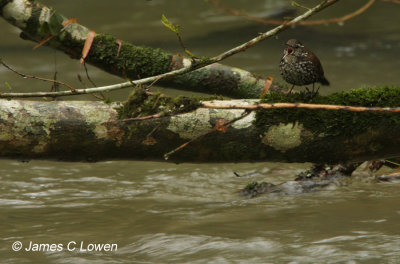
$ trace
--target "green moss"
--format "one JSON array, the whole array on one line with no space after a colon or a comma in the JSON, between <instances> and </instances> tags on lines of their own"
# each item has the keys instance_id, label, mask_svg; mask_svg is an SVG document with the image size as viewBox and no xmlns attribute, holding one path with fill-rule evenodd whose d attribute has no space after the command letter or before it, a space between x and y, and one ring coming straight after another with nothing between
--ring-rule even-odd
<instances>
[{"instance_id":1,"label":"green moss","mask_svg":"<svg viewBox=\"0 0 400 264\"><path fill-rule=\"evenodd\" d=\"M318 110L302 109L273 109L271 110L263 110L257 111L255 125L260 127L263 126L269 126L281 123L290 123L301 122L305 128L311 131L316 135L320 137L344 135L349 136L365 132L367 128L378 128L383 126L390 127L400 127L400 117L398 113L359 112L349 111ZM336 93L326 96L322 96L318 95L312 98L306 92L294 93L289 95L280 93L271 93L266 95L260 102L267 103L272 103L281 102L323 104L374 107L395 107L400 105L400 87L392 87L386 86L378 88L363 88L342 92Z\"/></svg>"},{"instance_id":2,"label":"green moss","mask_svg":"<svg viewBox=\"0 0 400 264\"><path fill-rule=\"evenodd\" d=\"M127 78L134 79L143 78L160 74L169 71L169 68L172 58L171 54L165 52L160 49L155 49L148 47L136 46L127 42L122 42L120 51L118 52L119 46L115 37L105 34L100 34L95 37L92 48L87 59L87 61L92 63L102 68L107 67L106 70L116 74Z\"/></svg>"},{"instance_id":3,"label":"green moss","mask_svg":"<svg viewBox=\"0 0 400 264\"><path fill-rule=\"evenodd\" d=\"M159 93L150 94L146 93L145 89L141 87L135 87L132 92L129 96L127 101L125 102L121 108L117 109L119 113L119 117L122 119L126 118L139 117L147 116L155 114L161 114L161 116L189 112L196 109L199 105L199 99L195 98L190 98L182 96L171 98Z\"/></svg>"}]
</instances>

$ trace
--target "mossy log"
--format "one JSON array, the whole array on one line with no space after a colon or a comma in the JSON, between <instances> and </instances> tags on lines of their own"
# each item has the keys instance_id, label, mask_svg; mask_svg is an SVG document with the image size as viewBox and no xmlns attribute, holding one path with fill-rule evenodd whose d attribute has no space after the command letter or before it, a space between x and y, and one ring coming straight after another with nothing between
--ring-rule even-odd
<instances>
[{"instance_id":1,"label":"mossy log","mask_svg":"<svg viewBox=\"0 0 400 264\"><path fill-rule=\"evenodd\" d=\"M55 10L41 4L36 1L26 0L0 0L0 14L4 19L22 30L21 37L32 41L39 42L49 37L53 36L45 45L62 51L75 59L80 59L86 38L90 30L75 22L64 28L62 24L68 19ZM178 69L191 63L192 61L179 55L173 55L163 50L134 45L124 41L118 41L112 35L96 34L90 51L84 61L105 71L123 78L133 80L161 74L173 70ZM186 74L158 82L159 85L200 92L223 95L235 98L257 98L264 87L266 80L255 76L248 71L216 63Z\"/></svg>"},{"instance_id":2,"label":"mossy log","mask_svg":"<svg viewBox=\"0 0 400 264\"><path fill-rule=\"evenodd\" d=\"M170 160L178 162L222 162L273 161L333 163L348 161L357 161L400 156L400 115L396 113L379 113L323 110L295 109L258 110L232 124L225 133L218 131L206 134L221 120L229 121L240 117L245 110L197 108L190 112L156 118L125 122L121 120L121 112L126 117L132 116L125 110L130 104L77 101L62 101L42 102L15 100L0 100L0 156L19 158L47 158L67 160L100 160L109 159L162 160L164 155L184 143L196 139L184 148L170 156ZM385 87L373 89L363 89L335 94L325 97L317 96L308 101L369 106L393 106L400 101L400 87ZM262 100L267 102L282 101L296 101L304 98L304 94L287 96L273 93ZM216 101L215 104L254 104L257 100ZM194 107L193 101L172 102L185 110L185 103L190 105L188 110ZM135 106L134 116L140 116ZM158 109L164 109L168 106L157 106ZM153 105L154 101L144 100Z\"/></svg>"}]
</instances>

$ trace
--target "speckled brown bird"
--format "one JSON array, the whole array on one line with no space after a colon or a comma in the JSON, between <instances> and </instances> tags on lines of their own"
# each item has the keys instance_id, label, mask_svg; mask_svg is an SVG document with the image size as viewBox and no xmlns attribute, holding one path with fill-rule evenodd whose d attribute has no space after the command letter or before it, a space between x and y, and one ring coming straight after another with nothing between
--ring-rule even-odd
<instances>
[{"instance_id":1,"label":"speckled brown bird","mask_svg":"<svg viewBox=\"0 0 400 264\"><path fill-rule=\"evenodd\" d=\"M323 69L321 64L317 56L308 49L299 41L295 39L291 39L286 42L286 47L284 51L284 54L280 62L280 72L284 80L289 83L293 85L288 93L290 93L296 85L298 86L312 84L313 88L312 93L314 93L314 83L320 83L323 85L329 85L329 81L325 78Z\"/></svg>"}]
</instances>

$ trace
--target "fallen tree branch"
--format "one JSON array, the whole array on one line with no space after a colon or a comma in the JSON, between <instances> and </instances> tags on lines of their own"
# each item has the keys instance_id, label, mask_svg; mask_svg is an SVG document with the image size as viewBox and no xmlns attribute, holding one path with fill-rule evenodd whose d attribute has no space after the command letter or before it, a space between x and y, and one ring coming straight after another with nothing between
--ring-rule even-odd
<instances>
[{"instance_id":1,"label":"fallen tree branch","mask_svg":"<svg viewBox=\"0 0 400 264\"><path fill-rule=\"evenodd\" d=\"M163 154L193 139L192 143L172 155L169 160L180 162L240 162L253 161L308 162L326 162L335 163L343 161L359 161L390 158L400 156L400 138L397 133L400 129L399 117L392 113L376 113L324 111L317 111L309 109L299 109L295 111L261 110L253 111L245 117L241 118L246 111L241 109L221 109L199 108L194 111L173 116L128 122L122 122L119 111L123 104L114 103L110 105L102 102L74 101L53 101L49 102L21 100L0 100L0 158L35 158L73 160L102 160L119 159L142 160L163 160ZM221 119L226 120L225 124L240 117L223 133L210 133ZM254 104L254 100L238 100L231 102L221 101L221 105ZM213 101L217 105L220 101Z\"/></svg>"}]
</instances>

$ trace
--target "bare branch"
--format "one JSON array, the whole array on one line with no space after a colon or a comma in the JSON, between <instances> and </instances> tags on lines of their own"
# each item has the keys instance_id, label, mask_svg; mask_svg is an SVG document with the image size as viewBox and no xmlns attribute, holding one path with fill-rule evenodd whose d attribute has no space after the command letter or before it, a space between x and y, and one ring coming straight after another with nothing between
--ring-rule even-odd
<instances>
[{"instance_id":1,"label":"bare branch","mask_svg":"<svg viewBox=\"0 0 400 264\"><path fill-rule=\"evenodd\" d=\"M372 107L350 106L335 105L317 104L295 103L257 103L253 105L239 105L231 104L227 105L219 104L215 104L207 102L202 102L199 106L204 108L221 109L240 109L249 110L268 109L291 108L317 109L328 110L338 110L358 112L392 112L390 113L400 112L400 107L391 108L387 107L382 108L380 107Z\"/></svg>"},{"instance_id":2,"label":"bare branch","mask_svg":"<svg viewBox=\"0 0 400 264\"><path fill-rule=\"evenodd\" d=\"M76 89L68 84L63 82L51 79L44 78L26 74L21 73L17 71L4 62L1 58L0 60L0 64L1 64L9 70L24 78L27 78L34 79L47 82L51 82L55 84L62 85L67 87L71 90L69 92L73 94ZM0 96L1 98L1 94Z\"/></svg>"},{"instance_id":3,"label":"bare branch","mask_svg":"<svg viewBox=\"0 0 400 264\"><path fill-rule=\"evenodd\" d=\"M263 24L270 25L279 25L286 22L284 20L264 19L251 16L243 12L235 10L221 3L217 0L209 0L209 2L213 4L217 7L225 12L235 16L239 16L251 21ZM335 23L339 23L344 22L354 17L359 15L368 9L371 5L377 1L375 0L371 0L355 11L344 16L336 18L318 20L310 21L300 21L295 24L304 26L315 25ZM387 1L400 3L400 0L381 0L383 1Z\"/></svg>"}]
</instances>

